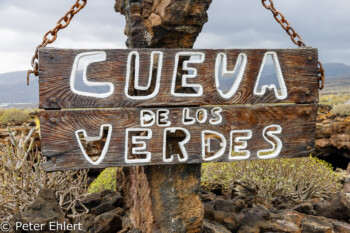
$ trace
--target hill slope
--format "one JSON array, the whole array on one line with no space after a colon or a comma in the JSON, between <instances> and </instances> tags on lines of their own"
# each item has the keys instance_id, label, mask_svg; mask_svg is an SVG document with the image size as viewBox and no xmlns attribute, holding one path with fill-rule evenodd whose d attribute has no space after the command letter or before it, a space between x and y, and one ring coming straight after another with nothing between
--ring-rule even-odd
<instances>
[{"instance_id":1,"label":"hill slope","mask_svg":"<svg viewBox=\"0 0 350 233\"><path fill-rule=\"evenodd\" d=\"M26 79L27 71L19 71L15 72L0 74L0 104L5 103L38 103L39 99L38 90L39 90L37 78L33 77L30 82L30 86L27 86Z\"/></svg>"}]
</instances>

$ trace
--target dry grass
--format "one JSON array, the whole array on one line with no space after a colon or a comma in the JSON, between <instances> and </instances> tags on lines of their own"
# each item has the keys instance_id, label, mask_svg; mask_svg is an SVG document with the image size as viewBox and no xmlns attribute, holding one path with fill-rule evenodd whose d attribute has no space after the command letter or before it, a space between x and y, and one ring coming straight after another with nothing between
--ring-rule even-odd
<instances>
[{"instance_id":1,"label":"dry grass","mask_svg":"<svg viewBox=\"0 0 350 233\"><path fill-rule=\"evenodd\" d=\"M243 161L232 163L213 163L203 164L202 169L202 187L208 190L221 189L224 193L228 192L232 189L234 181L240 180L255 183L259 188L259 194L263 197L270 200L276 197L283 195L291 198L295 200L307 200L316 197L325 197L332 193L339 191L341 187L339 175L333 171L331 166L325 162L315 158L309 157L310 158L288 159L260 160L252 161Z\"/></svg>"},{"instance_id":2,"label":"dry grass","mask_svg":"<svg viewBox=\"0 0 350 233\"><path fill-rule=\"evenodd\" d=\"M31 112L30 110L22 109L10 109L8 110L2 110L0 114L1 114L0 122L3 124L7 124L11 123L18 124L18 125L28 121L32 119L31 118L29 114Z\"/></svg>"},{"instance_id":3,"label":"dry grass","mask_svg":"<svg viewBox=\"0 0 350 233\"><path fill-rule=\"evenodd\" d=\"M350 114L350 104L338 104L333 107L332 112L333 113L339 116L349 116Z\"/></svg>"},{"instance_id":4,"label":"dry grass","mask_svg":"<svg viewBox=\"0 0 350 233\"><path fill-rule=\"evenodd\" d=\"M348 94L333 94L321 95L320 98L320 104L330 105L335 106L335 105L348 103L350 100L350 94L346 93Z\"/></svg>"}]
</instances>

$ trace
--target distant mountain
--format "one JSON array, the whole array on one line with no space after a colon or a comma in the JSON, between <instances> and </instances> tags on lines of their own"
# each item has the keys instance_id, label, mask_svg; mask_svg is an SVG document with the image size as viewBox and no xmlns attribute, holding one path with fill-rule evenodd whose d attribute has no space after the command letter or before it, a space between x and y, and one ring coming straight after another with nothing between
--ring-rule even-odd
<instances>
[{"instance_id":1,"label":"distant mountain","mask_svg":"<svg viewBox=\"0 0 350 233\"><path fill-rule=\"evenodd\" d=\"M38 80L35 76L30 80L30 84L28 87L26 79L27 72L25 71L19 71L15 72L0 74L0 104L7 103L39 103L39 96Z\"/></svg>"},{"instance_id":2,"label":"distant mountain","mask_svg":"<svg viewBox=\"0 0 350 233\"><path fill-rule=\"evenodd\" d=\"M339 75L350 74L350 66L340 63L325 63L324 66L326 77L335 76Z\"/></svg>"},{"instance_id":3,"label":"distant mountain","mask_svg":"<svg viewBox=\"0 0 350 233\"><path fill-rule=\"evenodd\" d=\"M16 103L39 104L39 91L38 78L32 75L31 77L29 86L27 86L26 75L27 77L27 71L20 71L16 72L12 72L8 73L0 74L0 108L5 104L11 103L10 107L14 107L12 103ZM84 84L81 78L76 80L76 86L77 90L98 93L106 92L110 89L107 87L89 87ZM78 76L82 76L82 72L78 72ZM19 105L19 107L23 105Z\"/></svg>"},{"instance_id":4,"label":"distant mountain","mask_svg":"<svg viewBox=\"0 0 350 233\"><path fill-rule=\"evenodd\" d=\"M39 95L38 78L31 75L30 85L27 87L26 80L26 71L19 71L8 73L0 74L0 106L5 103L30 103L39 104ZM339 89L350 89L350 66L340 63L326 63L324 66L326 74L326 88L324 89L337 91ZM277 79L273 64L269 64L265 66L262 76L264 81L261 85L273 83L277 85ZM102 87L96 88L86 87L80 79L77 79L77 89L83 91L104 92L109 88ZM224 79L220 82L221 86L224 90L228 90L232 85L234 81L233 79Z\"/></svg>"},{"instance_id":5,"label":"distant mountain","mask_svg":"<svg viewBox=\"0 0 350 233\"><path fill-rule=\"evenodd\" d=\"M350 92L350 66L340 63L326 63L328 64L324 64L325 73L326 75L324 92L333 93L341 93L346 92L346 93Z\"/></svg>"}]
</instances>

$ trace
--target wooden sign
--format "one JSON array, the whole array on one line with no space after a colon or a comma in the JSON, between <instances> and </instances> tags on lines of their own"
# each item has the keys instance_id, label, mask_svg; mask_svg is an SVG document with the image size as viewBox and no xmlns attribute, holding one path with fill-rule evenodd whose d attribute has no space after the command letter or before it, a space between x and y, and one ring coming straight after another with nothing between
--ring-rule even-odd
<instances>
[{"instance_id":1,"label":"wooden sign","mask_svg":"<svg viewBox=\"0 0 350 233\"><path fill-rule=\"evenodd\" d=\"M110 50L67 50L47 48L39 50L39 66L40 108L46 109L40 113L43 153L48 159L45 167L48 171L83 168L102 168L112 166L129 166L159 164L192 163L297 157L310 154L314 150L315 127L318 100L317 49L255 50L190 50L168 49ZM264 76L264 69L273 71Z\"/></svg>"}]
</instances>

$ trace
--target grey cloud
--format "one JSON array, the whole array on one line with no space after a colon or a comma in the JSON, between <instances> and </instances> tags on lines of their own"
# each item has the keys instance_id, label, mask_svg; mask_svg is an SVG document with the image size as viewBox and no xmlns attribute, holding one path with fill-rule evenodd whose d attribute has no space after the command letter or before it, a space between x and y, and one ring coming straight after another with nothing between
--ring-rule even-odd
<instances>
[{"instance_id":1,"label":"grey cloud","mask_svg":"<svg viewBox=\"0 0 350 233\"><path fill-rule=\"evenodd\" d=\"M209 21L205 26L195 45L196 48L260 48L264 47L279 48L295 48L289 38L278 24L274 20L272 14L263 8L260 0L214 0L209 10ZM320 58L325 62L342 62L350 65L350 32L348 24L350 20L350 0L334 0L330 1L322 0L274 0L276 7L285 15L297 32L301 34L305 42L310 46L319 48ZM15 67L17 61L19 69L29 66L30 55L41 41L45 32L53 27L57 21L70 7L76 1L24 0L0 0L0 58L1 62L11 62L11 64L0 64L0 73L9 71L6 67ZM124 17L113 11L114 0L89 0L85 9L75 16L71 23L70 27L60 32L58 40L52 45L62 47L76 47L96 48L96 46L109 47L124 47L126 38L123 33L125 21ZM7 61L1 55L12 50L20 58ZM28 59L28 64L23 64L22 61Z\"/></svg>"},{"instance_id":2,"label":"grey cloud","mask_svg":"<svg viewBox=\"0 0 350 233\"><path fill-rule=\"evenodd\" d=\"M295 47L285 32L275 21L271 13L263 8L260 1L252 0L244 0L228 1L213 1L209 13L209 22L205 25L204 29L197 42L196 47L201 47L201 45L216 47L232 47L244 46L250 48L259 47L269 45L287 47ZM348 24L350 21L350 1L342 0L323 1L319 0L304 0L282 1L275 0L275 7L282 12L294 28L303 38L306 44L313 47L319 48L320 58L326 62L343 62L350 65L350 53L347 52L350 47L350 32ZM225 39L219 39L220 43L215 43L218 41L207 42L205 38L211 35L216 35ZM339 56L335 56L337 50L340 51Z\"/></svg>"},{"instance_id":3,"label":"grey cloud","mask_svg":"<svg viewBox=\"0 0 350 233\"><path fill-rule=\"evenodd\" d=\"M209 13L209 21L205 26L203 32L197 40L196 47L236 47L258 48L265 47L275 47L286 48L295 47L281 27L276 23L271 13L263 8L260 1L252 0L238 0L234 1L213 1ZM350 65L350 32L348 24L350 21L350 1L342 0L334 0L330 1L320 0L303 0L283 1L274 0L276 8L280 10L295 29L303 38L306 44L319 49L320 59L326 62L342 62ZM217 39L213 39L214 34Z\"/></svg>"}]
</instances>

